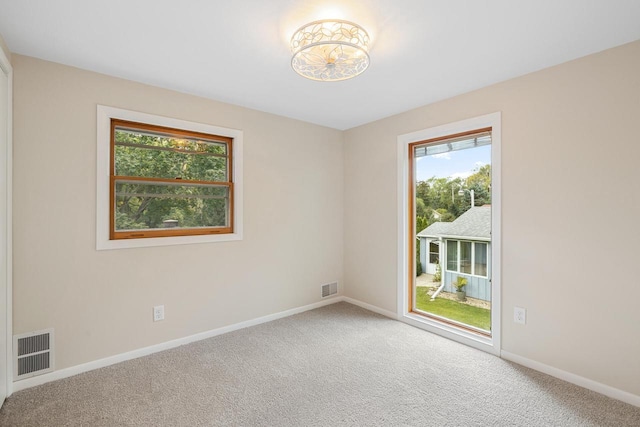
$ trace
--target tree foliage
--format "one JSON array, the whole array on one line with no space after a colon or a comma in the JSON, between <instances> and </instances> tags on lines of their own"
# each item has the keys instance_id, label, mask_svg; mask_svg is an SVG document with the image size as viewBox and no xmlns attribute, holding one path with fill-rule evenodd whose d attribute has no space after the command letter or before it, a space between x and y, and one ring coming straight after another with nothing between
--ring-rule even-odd
<instances>
[{"instance_id":1,"label":"tree foliage","mask_svg":"<svg viewBox=\"0 0 640 427\"><path fill-rule=\"evenodd\" d=\"M475 169L473 174L466 178L438 178L434 177L416 183L416 218L423 218L429 223L438 221L445 222L451 222L468 210L471 206L470 190L474 190L475 206L480 206L491 203L491 165L484 165ZM417 232L421 231L420 227L416 227Z\"/></svg>"},{"instance_id":2,"label":"tree foliage","mask_svg":"<svg viewBox=\"0 0 640 427\"><path fill-rule=\"evenodd\" d=\"M182 227L225 226L227 221L229 190L225 185L206 185L190 183L192 181L227 182L227 161L225 144L191 140L185 140L126 130L116 130L115 163L115 175L122 177L140 177L176 180L176 182L153 182L122 179L115 182L115 214L116 230L148 229L161 228L167 224Z\"/></svg>"}]
</instances>

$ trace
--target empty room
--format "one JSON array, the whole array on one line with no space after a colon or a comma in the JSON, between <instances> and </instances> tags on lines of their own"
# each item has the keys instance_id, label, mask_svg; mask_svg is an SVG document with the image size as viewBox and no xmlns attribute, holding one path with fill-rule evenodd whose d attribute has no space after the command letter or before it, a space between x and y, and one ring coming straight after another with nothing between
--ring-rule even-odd
<instances>
[{"instance_id":1,"label":"empty room","mask_svg":"<svg viewBox=\"0 0 640 427\"><path fill-rule=\"evenodd\" d=\"M640 3L636 0L555 1L333 0L152 1L0 0L0 426L640 426L640 287L633 267L640 259L640 199L635 186L640 179Z\"/></svg>"}]
</instances>

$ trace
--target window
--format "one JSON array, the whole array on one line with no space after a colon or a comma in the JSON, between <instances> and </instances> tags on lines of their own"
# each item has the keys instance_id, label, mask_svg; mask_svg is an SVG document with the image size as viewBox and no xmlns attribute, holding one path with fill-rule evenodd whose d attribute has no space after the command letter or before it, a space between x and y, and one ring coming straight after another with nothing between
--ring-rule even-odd
<instances>
[{"instance_id":1,"label":"window","mask_svg":"<svg viewBox=\"0 0 640 427\"><path fill-rule=\"evenodd\" d=\"M425 129L398 136L397 144L398 244L398 287L397 312L400 320L414 326L438 333L455 340L500 355L501 297L499 264L501 249L500 226L501 186L500 177L501 139L500 112ZM441 278L446 287L432 300L427 287L417 285L420 280L416 275L416 249L415 240L419 231L420 218L429 207L441 213L434 204L455 205L458 209L449 210L444 206L445 212L449 211L453 217L441 218L442 222L454 220L470 203L471 194L465 189L474 189L476 206L481 206L487 202L482 202L480 193L469 179L461 176L459 167L451 167L459 156L475 159L470 164L490 165L489 184L486 188L491 197L491 233L478 240L460 237L466 233L449 232L452 227L438 224L429 231L443 236L440 248L443 253L440 260L442 269ZM489 309L474 306L464 301L448 301L440 296L450 290L446 285L460 275L470 278L467 289L468 297L485 300ZM458 240L471 242L471 270L480 274L486 269L486 276L479 277L458 272L461 252ZM467 314L477 309L484 311L472 322ZM445 313L442 306L456 306L455 314L449 310ZM439 192L441 197L431 198L431 189ZM425 209L421 210L417 199L423 199ZM490 147L487 160L483 153L486 146ZM433 185L423 185L422 181L432 179ZM484 132L489 132L490 142L482 137ZM466 184L461 197L459 184ZM447 168L441 168L444 163ZM457 298L450 295L443 296Z\"/></svg>"},{"instance_id":2,"label":"window","mask_svg":"<svg viewBox=\"0 0 640 427\"><path fill-rule=\"evenodd\" d=\"M483 277L487 277L487 253L488 243L451 240L447 240L447 271L456 272Z\"/></svg>"},{"instance_id":3,"label":"window","mask_svg":"<svg viewBox=\"0 0 640 427\"><path fill-rule=\"evenodd\" d=\"M97 159L96 246L97 250L242 240L243 187L242 182L242 153L243 133L238 130L98 105L97 112Z\"/></svg>"},{"instance_id":4,"label":"window","mask_svg":"<svg viewBox=\"0 0 640 427\"><path fill-rule=\"evenodd\" d=\"M471 261L472 255L471 251L472 246L471 242L460 242L460 267L459 272L467 274L472 274L472 265Z\"/></svg>"},{"instance_id":5,"label":"window","mask_svg":"<svg viewBox=\"0 0 640 427\"><path fill-rule=\"evenodd\" d=\"M448 240L447 243L447 270L452 271L458 271L458 241Z\"/></svg>"},{"instance_id":6,"label":"window","mask_svg":"<svg viewBox=\"0 0 640 427\"><path fill-rule=\"evenodd\" d=\"M110 239L122 239L206 234L232 232L233 184L230 179L232 159L232 138L194 132L113 119L111 123L112 166L110 197L113 201L110 214Z\"/></svg>"},{"instance_id":7,"label":"window","mask_svg":"<svg viewBox=\"0 0 640 427\"><path fill-rule=\"evenodd\" d=\"M430 242L429 247L429 263L434 264L438 264L439 262L439 245L433 242Z\"/></svg>"},{"instance_id":8,"label":"window","mask_svg":"<svg viewBox=\"0 0 640 427\"><path fill-rule=\"evenodd\" d=\"M474 274L480 276L487 276L487 243L475 243L474 260Z\"/></svg>"}]
</instances>

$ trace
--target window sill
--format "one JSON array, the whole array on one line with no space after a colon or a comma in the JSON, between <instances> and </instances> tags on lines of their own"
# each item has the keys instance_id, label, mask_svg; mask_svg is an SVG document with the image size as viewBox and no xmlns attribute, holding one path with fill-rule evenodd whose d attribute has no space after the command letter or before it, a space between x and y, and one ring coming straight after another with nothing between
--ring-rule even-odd
<instances>
[{"instance_id":1,"label":"window sill","mask_svg":"<svg viewBox=\"0 0 640 427\"><path fill-rule=\"evenodd\" d=\"M96 250L103 250L122 249L146 247L167 246L189 244L210 243L242 240L242 235L239 233L230 233L232 234L210 235L182 236L161 237L138 239L128 239L110 240L98 239L96 246Z\"/></svg>"}]
</instances>

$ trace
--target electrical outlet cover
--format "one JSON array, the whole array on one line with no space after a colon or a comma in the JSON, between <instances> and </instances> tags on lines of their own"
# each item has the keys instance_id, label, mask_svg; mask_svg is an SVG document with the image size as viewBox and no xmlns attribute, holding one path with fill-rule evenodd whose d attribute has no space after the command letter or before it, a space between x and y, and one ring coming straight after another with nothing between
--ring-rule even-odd
<instances>
[{"instance_id":1,"label":"electrical outlet cover","mask_svg":"<svg viewBox=\"0 0 640 427\"><path fill-rule=\"evenodd\" d=\"M526 324L526 309L524 308L518 307L514 307L514 322L517 323L522 324Z\"/></svg>"},{"instance_id":2,"label":"electrical outlet cover","mask_svg":"<svg viewBox=\"0 0 640 427\"><path fill-rule=\"evenodd\" d=\"M164 306L162 305L158 306L155 306L153 309L153 320L156 321L164 320Z\"/></svg>"}]
</instances>

